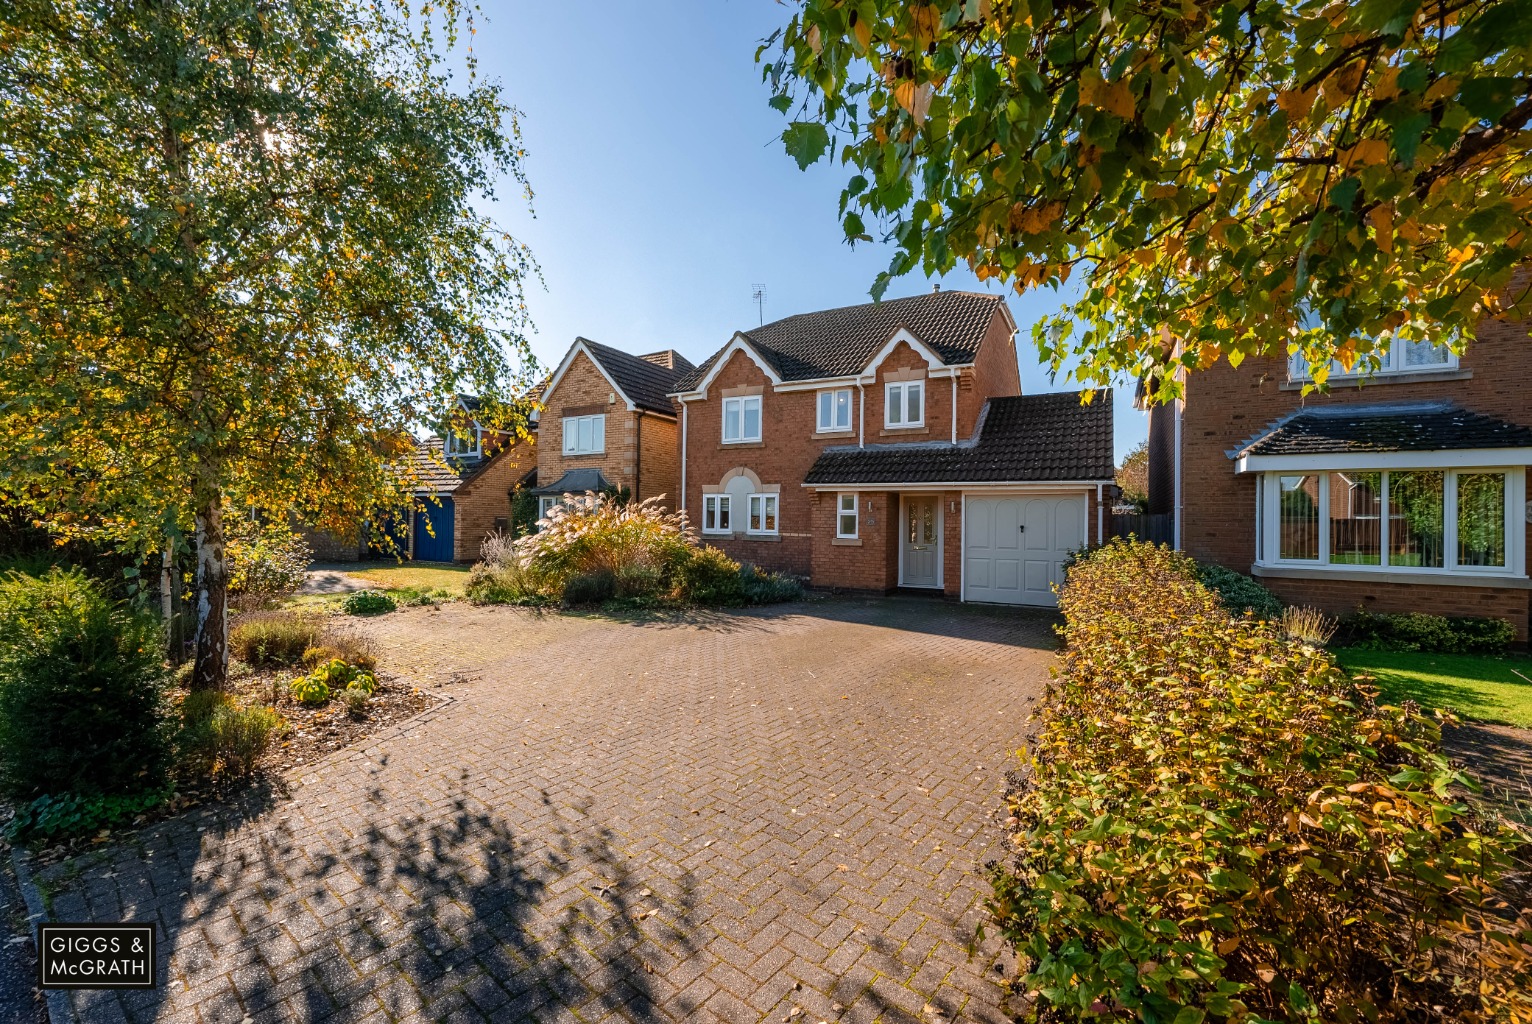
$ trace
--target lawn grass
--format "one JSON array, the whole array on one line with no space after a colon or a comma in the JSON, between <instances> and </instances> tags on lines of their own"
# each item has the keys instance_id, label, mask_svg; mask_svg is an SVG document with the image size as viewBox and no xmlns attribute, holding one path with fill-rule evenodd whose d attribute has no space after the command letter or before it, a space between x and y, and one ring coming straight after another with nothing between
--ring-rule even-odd
<instances>
[{"instance_id":1,"label":"lawn grass","mask_svg":"<svg viewBox=\"0 0 1532 1024\"><path fill-rule=\"evenodd\" d=\"M348 567L344 571L349 575L363 580L381 590L406 589L421 591L446 591L454 597L462 597L469 573L468 567L441 565L420 566L407 563L401 564L382 563L354 569Z\"/></svg>"},{"instance_id":2,"label":"lawn grass","mask_svg":"<svg viewBox=\"0 0 1532 1024\"><path fill-rule=\"evenodd\" d=\"M1489 656L1382 651L1343 647L1335 652L1342 667L1353 674L1364 673L1375 676L1383 696L1389 703L1412 698L1425 707L1450 709L1463 717L1532 729L1532 684L1515 673L1532 677L1532 657L1516 655Z\"/></svg>"}]
</instances>

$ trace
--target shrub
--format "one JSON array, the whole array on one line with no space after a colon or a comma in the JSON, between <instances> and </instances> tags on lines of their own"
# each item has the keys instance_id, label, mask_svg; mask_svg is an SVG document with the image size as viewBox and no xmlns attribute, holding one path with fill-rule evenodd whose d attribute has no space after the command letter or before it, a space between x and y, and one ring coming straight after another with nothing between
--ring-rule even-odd
<instances>
[{"instance_id":1,"label":"shrub","mask_svg":"<svg viewBox=\"0 0 1532 1024\"><path fill-rule=\"evenodd\" d=\"M1490 654L1504 652L1515 640L1515 628L1504 619L1472 617L1450 618L1418 612L1401 614L1375 614L1360 608L1357 613L1342 623L1343 641L1349 645L1373 649L1438 653L1475 653Z\"/></svg>"},{"instance_id":2,"label":"shrub","mask_svg":"<svg viewBox=\"0 0 1532 1024\"><path fill-rule=\"evenodd\" d=\"M1231 614L1241 615L1248 611L1259 619L1273 621L1282 618L1283 607L1279 599L1269 590L1251 577L1217 565L1201 565L1196 568L1197 579L1216 594L1223 605Z\"/></svg>"},{"instance_id":3,"label":"shrub","mask_svg":"<svg viewBox=\"0 0 1532 1024\"><path fill-rule=\"evenodd\" d=\"M372 696L372 691L358 688L354 686L349 686L340 693L348 713L353 717L360 717L364 714Z\"/></svg>"},{"instance_id":4,"label":"shrub","mask_svg":"<svg viewBox=\"0 0 1532 1024\"><path fill-rule=\"evenodd\" d=\"M685 561L691 549L691 538L683 514L666 512L655 498L640 502L621 502L590 493L580 497L570 496L550 510L538 532L516 541L509 552L498 552L496 565L521 574L518 584L523 590L549 598L564 597L572 579L606 574L612 581L611 598L616 592L616 579L621 572L634 584L642 579L656 587L657 592L669 591L676 566Z\"/></svg>"},{"instance_id":5,"label":"shrub","mask_svg":"<svg viewBox=\"0 0 1532 1024\"><path fill-rule=\"evenodd\" d=\"M570 577L565 583L562 595L563 603L572 606L599 604L611 599L616 595L616 574L606 568Z\"/></svg>"},{"instance_id":6,"label":"shrub","mask_svg":"<svg viewBox=\"0 0 1532 1024\"><path fill-rule=\"evenodd\" d=\"M230 629L229 638L230 652L232 656L254 667L295 665L301 661L305 652L319 641L322 626L316 617L292 612L266 611L245 613L237 617Z\"/></svg>"},{"instance_id":7,"label":"shrub","mask_svg":"<svg viewBox=\"0 0 1532 1024\"><path fill-rule=\"evenodd\" d=\"M743 598L750 605L761 605L801 600L804 595L803 584L796 578L790 575L762 571L752 565L741 568Z\"/></svg>"},{"instance_id":8,"label":"shrub","mask_svg":"<svg viewBox=\"0 0 1532 1024\"><path fill-rule=\"evenodd\" d=\"M157 621L109 598L103 588L80 571L54 569L39 578L13 573L0 577L0 790L23 802L42 796L134 796L161 788L172 756L161 631Z\"/></svg>"},{"instance_id":9,"label":"shrub","mask_svg":"<svg viewBox=\"0 0 1532 1024\"><path fill-rule=\"evenodd\" d=\"M261 706L241 707L230 695L214 692L195 692L187 695L182 706L182 756L186 764L200 769L204 774L243 778L252 773L270 746L272 740L285 726L284 720L273 710Z\"/></svg>"},{"instance_id":10,"label":"shrub","mask_svg":"<svg viewBox=\"0 0 1532 1024\"><path fill-rule=\"evenodd\" d=\"M371 643L364 638L348 633L326 631L319 645L306 649L301 660L305 667L312 669L321 664L337 659L370 671L376 667L377 658Z\"/></svg>"},{"instance_id":11,"label":"shrub","mask_svg":"<svg viewBox=\"0 0 1532 1024\"><path fill-rule=\"evenodd\" d=\"M331 696L331 690L325 678L317 673L294 678L289 685L290 694L299 703L307 705L319 705L327 702Z\"/></svg>"},{"instance_id":12,"label":"shrub","mask_svg":"<svg viewBox=\"0 0 1532 1024\"><path fill-rule=\"evenodd\" d=\"M1336 632L1337 626L1336 621L1319 610L1311 607L1287 607L1283 612L1281 619L1283 634L1292 639L1322 647L1327 645Z\"/></svg>"},{"instance_id":13,"label":"shrub","mask_svg":"<svg viewBox=\"0 0 1532 1024\"><path fill-rule=\"evenodd\" d=\"M42 796L20 806L6 829L6 838L14 844L44 845L92 833L121 824L160 805L170 798L171 790L164 788L126 795L92 795L73 793Z\"/></svg>"},{"instance_id":14,"label":"shrub","mask_svg":"<svg viewBox=\"0 0 1532 1024\"><path fill-rule=\"evenodd\" d=\"M386 613L394 611L397 605L393 597L385 593L371 590L354 591L347 595L342 604L343 609L347 614L366 616Z\"/></svg>"},{"instance_id":15,"label":"shrub","mask_svg":"<svg viewBox=\"0 0 1532 1024\"><path fill-rule=\"evenodd\" d=\"M256 522L248 517L231 517L228 524L229 593L236 596L276 597L294 593L304 584L313 553L304 538L290 530Z\"/></svg>"},{"instance_id":16,"label":"shrub","mask_svg":"<svg viewBox=\"0 0 1532 1024\"><path fill-rule=\"evenodd\" d=\"M745 602L744 584L740 564L718 549L708 545L692 549L690 557L678 566L676 574L676 587L678 595L687 602L707 606L731 606Z\"/></svg>"},{"instance_id":17,"label":"shrub","mask_svg":"<svg viewBox=\"0 0 1532 1024\"><path fill-rule=\"evenodd\" d=\"M993 870L992 918L1019 953L1017 989L1036 992L1039 1020L1253 1021L1486 1019L1530 1012L1532 921L1485 914L1522 840L1507 826L1448 794L1466 780L1439 751L1439 727L1414 709L1377 706L1318 648L1284 639L1276 625L1231 617L1184 556L1150 545L1114 541L1071 569L1060 597L1066 643L1057 680L1047 689L1030 775L1011 796L1014 860Z\"/></svg>"}]
</instances>

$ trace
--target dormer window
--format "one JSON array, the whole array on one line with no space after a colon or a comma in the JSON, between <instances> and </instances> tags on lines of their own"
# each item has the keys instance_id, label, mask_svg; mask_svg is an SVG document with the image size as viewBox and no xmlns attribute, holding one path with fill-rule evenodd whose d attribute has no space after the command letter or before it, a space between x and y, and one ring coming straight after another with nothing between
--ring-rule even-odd
<instances>
[{"instance_id":1,"label":"dormer window","mask_svg":"<svg viewBox=\"0 0 1532 1024\"><path fill-rule=\"evenodd\" d=\"M920 427L924 425L924 380L911 381L890 382L885 385L885 427L904 428Z\"/></svg>"},{"instance_id":2,"label":"dormer window","mask_svg":"<svg viewBox=\"0 0 1532 1024\"><path fill-rule=\"evenodd\" d=\"M851 430L851 391L847 389L818 391L817 416L817 433L825 433Z\"/></svg>"},{"instance_id":3,"label":"dormer window","mask_svg":"<svg viewBox=\"0 0 1532 1024\"><path fill-rule=\"evenodd\" d=\"M445 444L445 454L450 457L472 457L481 455L482 430L475 424L471 429L461 432L450 427L446 433Z\"/></svg>"}]
</instances>

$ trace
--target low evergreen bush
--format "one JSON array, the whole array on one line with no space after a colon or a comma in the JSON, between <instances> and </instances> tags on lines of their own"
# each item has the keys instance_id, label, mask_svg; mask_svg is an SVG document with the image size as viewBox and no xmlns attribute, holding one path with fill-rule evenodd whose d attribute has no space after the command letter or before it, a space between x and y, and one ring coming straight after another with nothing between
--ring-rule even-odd
<instances>
[{"instance_id":1,"label":"low evergreen bush","mask_svg":"<svg viewBox=\"0 0 1532 1024\"><path fill-rule=\"evenodd\" d=\"M244 613L236 617L228 632L231 656L253 667L294 665L302 661L305 652L321 640L322 625L316 617L293 612L279 611L257 611Z\"/></svg>"},{"instance_id":2,"label":"low evergreen bush","mask_svg":"<svg viewBox=\"0 0 1532 1024\"><path fill-rule=\"evenodd\" d=\"M741 568L743 597L750 605L763 605L801 600L806 593L800 579L786 574L769 572L748 565Z\"/></svg>"},{"instance_id":3,"label":"low evergreen bush","mask_svg":"<svg viewBox=\"0 0 1532 1024\"><path fill-rule=\"evenodd\" d=\"M678 565L676 575L676 590L680 599L688 603L710 607L728 607L745 603L746 598L740 564L718 549L710 546L702 546L691 551L690 557Z\"/></svg>"},{"instance_id":4,"label":"low evergreen bush","mask_svg":"<svg viewBox=\"0 0 1532 1024\"><path fill-rule=\"evenodd\" d=\"M1280 600L1267 588L1251 577L1217 565L1197 565L1196 572L1198 580L1217 595L1222 604L1231 614L1242 615L1248 611L1258 619L1273 621L1283 618L1283 606Z\"/></svg>"},{"instance_id":5,"label":"low evergreen bush","mask_svg":"<svg viewBox=\"0 0 1532 1024\"><path fill-rule=\"evenodd\" d=\"M285 726L283 718L270 708L259 706L242 707L230 696L221 692L200 691L188 694L182 704L182 728L179 744L182 768L196 770L202 775L226 778L243 778L249 776Z\"/></svg>"},{"instance_id":6,"label":"low evergreen bush","mask_svg":"<svg viewBox=\"0 0 1532 1024\"><path fill-rule=\"evenodd\" d=\"M1305 1022L1524 1020L1532 1008L1532 920L1499 902L1501 888L1526 842L1515 826L1459 798L1468 780L1440 753L1438 725L1412 707L1378 706L1372 692L1347 679L1323 649L1284 637L1280 624L1233 618L1183 555L1150 545L1116 540L1071 568L1060 596L1065 645L1056 679L1047 689L1029 774L1010 795L1013 858L993 869L992 919L1019 955L1016 990L1035 993L1038 1020Z\"/></svg>"},{"instance_id":7,"label":"low evergreen bush","mask_svg":"<svg viewBox=\"0 0 1532 1024\"><path fill-rule=\"evenodd\" d=\"M1516 639L1514 626L1506 620L1486 617L1449 618L1425 613L1379 614L1361 609L1341 623L1341 643L1346 645L1381 650L1439 653L1488 654L1503 653Z\"/></svg>"},{"instance_id":8,"label":"low evergreen bush","mask_svg":"<svg viewBox=\"0 0 1532 1024\"><path fill-rule=\"evenodd\" d=\"M572 576L565 582L562 594L562 600L566 605L577 606L600 604L612 599L616 594L616 574L607 569L599 569L588 573Z\"/></svg>"},{"instance_id":9,"label":"low evergreen bush","mask_svg":"<svg viewBox=\"0 0 1532 1024\"><path fill-rule=\"evenodd\" d=\"M0 792L24 803L43 797L133 797L163 788L171 761L172 731L166 697L168 688L159 621L110 598L101 585L78 570L51 569L41 577L10 573L0 577Z\"/></svg>"},{"instance_id":10,"label":"low evergreen bush","mask_svg":"<svg viewBox=\"0 0 1532 1024\"><path fill-rule=\"evenodd\" d=\"M382 614L394 611L397 607L397 603L393 597L386 593L370 590L354 591L347 595L342 602L342 609L348 614L362 616Z\"/></svg>"}]
</instances>

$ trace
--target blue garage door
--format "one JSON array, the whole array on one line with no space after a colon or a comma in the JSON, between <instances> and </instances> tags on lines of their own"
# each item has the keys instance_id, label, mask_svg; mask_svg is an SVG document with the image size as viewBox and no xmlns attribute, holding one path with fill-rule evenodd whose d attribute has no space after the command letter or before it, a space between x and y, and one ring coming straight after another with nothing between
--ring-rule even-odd
<instances>
[{"instance_id":1,"label":"blue garage door","mask_svg":"<svg viewBox=\"0 0 1532 1024\"><path fill-rule=\"evenodd\" d=\"M454 524L455 514L453 498L443 497L438 505L428 498L424 508L416 511L414 521L414 559L418 561L431 561L450 562L454 560ZM431 527L430 533L426 530L428 522Z\"/></svg>"}]
</instances>

